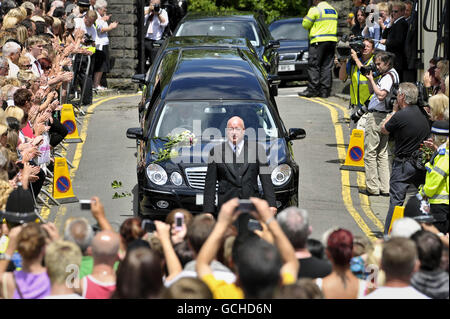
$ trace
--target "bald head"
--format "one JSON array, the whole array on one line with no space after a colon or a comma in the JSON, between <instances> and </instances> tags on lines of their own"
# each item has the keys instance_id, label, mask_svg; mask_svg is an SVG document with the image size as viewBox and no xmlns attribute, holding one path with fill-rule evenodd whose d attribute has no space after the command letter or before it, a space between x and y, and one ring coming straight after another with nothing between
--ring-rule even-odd
<instances>
[{"instance_id":1,"label":"bald head","mask_svg":"<svg viewBox=\"0 0 450 319\"><path fill-rule=\"evenodd\" d=\"M118 234L112 231L102 231L97 233L94 238L91 245L92 249L92 255L94 259L94 263L98 264L99 263L113 264L116 260L119 249L120 242L120 238Z\"/></svg>"},{"instance_id":2,"label":"bald head","mask_svg":"<svg viewBox=\"0 0 450 319\"><path fill-rule=\"evenodd\" d=\"M236 116L230 118L227 123L227 136L228 140L232 142L233 144L237 144L244 138L245 132L245 127L244 122L240 117Z\"/></svg>"}]
</instances>

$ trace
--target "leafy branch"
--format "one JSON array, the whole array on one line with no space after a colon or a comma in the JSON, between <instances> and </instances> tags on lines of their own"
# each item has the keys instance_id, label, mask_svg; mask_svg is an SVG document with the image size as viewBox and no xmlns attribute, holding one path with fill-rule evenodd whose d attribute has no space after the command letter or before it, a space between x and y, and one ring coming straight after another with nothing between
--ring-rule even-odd
<instances>
[{"instance_id":1,"label":"leafy branch","mask_svg":"<svg viewBox=\"0 0 450 319\"><path fill-rule=\"evenodd\" d=\"M115 192L112 198L112 199L116 199L125 197L133 195L129 192L124 192L118 193L120 192ZM113 189L117 189L122 187L122 182L120 181L115 180L111 183L111 186Z\"/></svg>"}]
</instances>

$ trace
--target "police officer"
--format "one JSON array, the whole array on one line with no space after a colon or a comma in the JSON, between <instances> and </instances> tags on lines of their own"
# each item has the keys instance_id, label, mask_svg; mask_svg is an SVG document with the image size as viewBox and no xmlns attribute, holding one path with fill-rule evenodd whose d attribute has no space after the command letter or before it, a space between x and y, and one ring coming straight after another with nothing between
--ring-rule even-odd
<instances>
[{"instance_id":1,"label":"police officer","mask_svg":"<svg viewBox=\"0 0 450 319\"><path fill-rule=\"evenodd\" d=\"M302 24L305 29L309 30L309 35L310 43L309 50L308 73L308 87L306 91L298 93L300 96L311 97L329 97L332 84L332 74L333 60L337 38L336 34L337 30L338 14L336 10L325 1L317 0L313 1L314 6L309 9L307 16L304 17Z\"/></svg>"},{"instance_id":2,"label":"police officer","mask_svg":"<svg viewBox=\"0 0 450 319\"><path fill-rule=\"evenodd\" d=\"M373 63L375 45L373 39L364 39L364 49L360 55L352 49L351 54L352 59L346 63L342 60L339 75L339 79L345 82L350 74L351 81L350 88L350 107L353 113L363 106L370 97L371 95L369 88L369 81L361 72L361 67L366 67ZM366 114L357 121L357 129L364 129ZM351 131L355 126L355 122L351 121L350 124Z\"/></svg>"},{"instance_id":3,"label":"police officer","mask_svg":"<svg viewBox=\"0 0 450 319\"><path fill-rule=\"evenodd\" d=\"M433 223L439 231L443 233L449 233L449 221L448 217L449 211L449 138L449 123L446 121L435 121L432 126L431 132L433 135L435 145L439 146L437 150L429 161L425 166L427 170L425 184L419 187L419 193L424 199L428 199L430 206L430 212L437 221Z\"/></svg>"}]
</instances>

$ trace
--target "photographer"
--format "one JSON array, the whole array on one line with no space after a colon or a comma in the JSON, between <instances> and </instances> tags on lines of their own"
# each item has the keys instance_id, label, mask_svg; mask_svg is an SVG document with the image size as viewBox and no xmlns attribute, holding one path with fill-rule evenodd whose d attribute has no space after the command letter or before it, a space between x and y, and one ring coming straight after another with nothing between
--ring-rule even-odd
<instances>
[{"instance_id":1,"label":"photographer","mask_svg":"<svg viewBox=\"0 0 450 319\"><path fill-rule=\"evenodd\" d=\"M387 235L395 206L402 206L406 196L407 189L411 183L417 187L425 182L425 171L418 169L415 164L412 155L420 146L423 141L427 139L430 133L430 127L427 119L416 104L419 93L415 84L406 82L400 84L397 95L397 102L394 106L393 110L393 114L388 116L385 122L382 126L381 131L384 135L392 134L395 141L394 158L390 180L390 204L385 223L385 228L384 233Z\"/></svg>"},{"instance_id":2,"label":"photographer","mask_svg":"<svg viewBox=\"0 0 450 319\"><path fill-rule=\"evenodd\" d=\"M365 76L367 68L367 66L373 64L374 50L374 41L371 39L366 39L363 41L364 45L364 50L357 52L351 48L351 60L347 62L342 60L339 75L339 79L345 82L350 74L351 81L350 90L351 101L350 99L352 114L365 105L366 101L369 99L370 95L368 80ZM363 120L360 119L355 122L351 121L350 126L351 130L355 128L355 124L357 124L356 128L360 129L364 129L365 117L367 116L363 116Z\"/></svg>"},{"instance_id":3,"label":"photographer","mask_svg":"<svg viewBox=\"0 0 450 319\"><path fill-rule=\"evenodd\" d=\"M145 8L145 41L144 40L146 65L149 66L152 64L157 54L159 48L154 45L156 41L161 40L165 29L169 23L169 19L166 10L162 9L160 5L160 0L151 0L150 6Z\"/></svg>"},{"instance_id":4,"label":"photographer","mask_svg":"<svg viewBox=\"0 0 450 319\"><path fill-rule=\"evenodd\" d=\"M379 76L377 82L375 82L372 69L366 76L369 81L369 89L372 94L367 109L364 106L351 116L354 121L363 114L364 110L368 111L365 128L364 147L364 158L366 177L366 190L361 192L367 195L372 195L376 196L380 195L387 196L389 191L389 165L387 148L388 144L388 137L380 133L380 126L390 111L390 100L389 95L394 85L399 82L399 77L396 70L393 68L394 58L392 54L383 51L376 54L375 59L375 63Z\"/></svg>"}]
</instances>

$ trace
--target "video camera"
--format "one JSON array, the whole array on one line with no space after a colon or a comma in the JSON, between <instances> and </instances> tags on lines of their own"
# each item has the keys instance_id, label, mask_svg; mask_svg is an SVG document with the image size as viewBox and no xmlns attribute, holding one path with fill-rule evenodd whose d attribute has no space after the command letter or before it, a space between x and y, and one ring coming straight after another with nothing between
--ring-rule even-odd
<instances>
[{"instance_id":1,"label":"video camera","mask_svg":"<svg viewBox=\"0 0 450 319\"><path fill-rule=\"evenodd\" d=\"M347 60L351 58L351 49L352 49L357 52L358 57L362 57L362 51L364 50L365 46L364 42L364 37L360 36L355 37L353 36L344 35L340 40L337 45L336 48L337 53L337 57L339 61Z\"/></svg>"}]
</instances>

